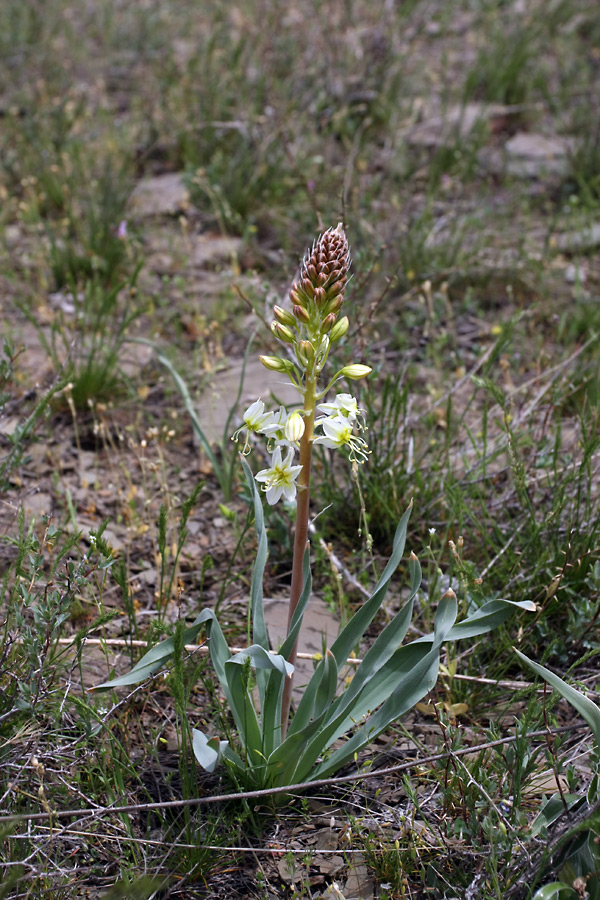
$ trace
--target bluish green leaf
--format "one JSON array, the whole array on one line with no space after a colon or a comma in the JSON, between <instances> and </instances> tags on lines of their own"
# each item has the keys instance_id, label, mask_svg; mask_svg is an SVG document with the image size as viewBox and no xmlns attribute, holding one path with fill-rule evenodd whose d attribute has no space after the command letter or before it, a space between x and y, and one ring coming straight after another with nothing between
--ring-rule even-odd
<instances>
[{"instance_id":1,"label":"bluish green leaf","mask_svg":"<svg viewBox=\"0 0 600 900\"><path fill-rule=\"evenodd\" d=\"M223 758L223 754L228 745L228 741L222 741L217 737L209 738L197 729L193 729L192 744L194 754L197 760L204 770L210 773L214 771Z\"/></svg>"},{"instance_id":2,"label":"bluish green leaf","mask_svg":"<svg viewBox=\"0 0 600 900\"><path fill-rule=\"evenodd\" d=\"M579 896L575 890L569 885L563 882L556 881L539 889L534 896L532 900L579 900Z\"/></svg>"},{"instance_id":3,"label":"bluish green leaf","mask_svg":"<svg viewBox=\"0 0 600 900\"><path fill-rule=\"evenodd\" d=\"M531 660L520 651L515 649L517 655L555 689L574 707L589 725L594 735L596 745L600 750L600 708L592 701L580 692L565 682L557 675L546 668Z\"/></svg>"},{"instance_id":4,"label":"bluish green leaf","mask_svg":"<svg viewBox=\"0 0 600 900\"><path fill-rule=\"evenodd\" d=\"M534 837L554 823L559 817L565 813L565 801L568 810L572 809L576 804L582 802L582 797L578 794L570 794L561 795L557 793L548 799L543 805L531 826L531 836Z\"/></svg>"},{"instance_id":5,"label":"bluish green leaf","mask_svg":"<svg viewBox=\"0 0 600 900\"><path fill-rule=\"evenodd\" d=\"M391 722L396 720L409 710L431 690L437 680L439 665L439 652L441 645L445 642L455 620L457 611L456 599L453 593L448 593L441 599L435 621L433 641L431 647L414 642L399 649L390 662L404 664L404 671L398 677L398 672L394 670L394 678L397 678L393 691L384 702L366 721L344 745L336 751L312 772L310 778L322 778L335 771L353 758L354 754L371 742L388 727ZM339 728L330 735L328 744L342 733Z\"/></svg>"},{"instance_id":6,"label":"bluish green leaf","mask_svg":"<svg viewBox=\"0 0 600 900\"><path fill-rule=\"evenodd\" d=\"M396 531L394 539L392 553L375 589L370 597L355 613L334 642L331 648L339 670L359 641L379 610L385 598L391 580L403 556L408 523L412 509L412 502L402 517Z\"/></svg>"},{"instance_id":7,"label":"bluish green leaf","mask_svg":"<svg viewBox=\"0 0 600 900\"><path fill-rule=\"evenodd\" d=\"M163 667L168 661L174 650L174 636L159 643L150 649L129 672L112 680L94 686L89 690L105 690L139 683L152 675ZM183 643L188 644L193 643L204 624L208 622L216 623L216 619L212 610L204 610L183 634ZM218 623L216 628L220 631Z\"/></svg>"}]
</instances>

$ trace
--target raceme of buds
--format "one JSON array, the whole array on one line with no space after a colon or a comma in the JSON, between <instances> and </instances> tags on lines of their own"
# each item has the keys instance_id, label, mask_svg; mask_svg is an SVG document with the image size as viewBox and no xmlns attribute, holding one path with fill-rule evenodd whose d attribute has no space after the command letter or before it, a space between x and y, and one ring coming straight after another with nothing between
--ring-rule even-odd
<instances>
[{"instance_id":1,"label":"raceme of buds","mask_svg":"<svg viewBox=\"0 0 600 900\"><path fill-rule=\"evenodd\" d=\"M343 226L340 222L335 229L331 228L324 232L305 256L301 266L301 278L292 285L290 296L293 305L304 309L307 314L306 318L294 310L294 314L300 320L306 323L310 322L314 328L319 326L323 318L331 312L335 312L341 307L350 261L349 247ZM330 305L337 300L334 308Z\"/></svg>"}]
</instances>

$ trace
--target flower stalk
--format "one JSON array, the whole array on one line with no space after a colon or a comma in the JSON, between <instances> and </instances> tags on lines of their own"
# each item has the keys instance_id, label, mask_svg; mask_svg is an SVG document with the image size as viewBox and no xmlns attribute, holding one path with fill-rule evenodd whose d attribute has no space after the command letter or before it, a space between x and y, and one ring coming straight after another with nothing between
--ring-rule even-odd
<instances>
[{"instance_id":1,"label":"flower stalk","mask_svg":"<svg viewBox=\"0 0 600 900\"><path fill-rule=\"evenodd\" d=\"M347 449L352 462L364 462L368 454L367 444L355 432L361 418L356 401L350 394L339 394L333 403L318 404L340 378L354 380L365 378L371 371L370 367L356 363L343 367L329 380L324 389L319 390L319 378L326 365L332 345L343 338L349 327L348 316L338 318L343 303L350 262L349 246L341 223L322 234L303 259L299 278L290 289L291 310L275 305L271 333L294 352L296 361L275 356L260 356L261 363L269 370L286 374L302 396L302 408L289 414L283 407L276 413L266 413L262 401L256 401L246 412L241 430L246 430L244 453L248 452L250 435L263 434L273 455L272 466L255 475L266 493L267 502L272 505L282 497L297 499L292 574L288 619L288 632L303 589L303 561L307 547L312 449L314 442L333 449ZM292 675L287 675L283 690L281 713L281 736L285 738L291 703ZM286 660L293 666L297 655L297 640ZM297 450L299 454L298 465L292 465L292 454ZM290 448L284 461L280 452L283 446ZM327 414L316 419L316 407Z\"/></svg>"}]
</instances>

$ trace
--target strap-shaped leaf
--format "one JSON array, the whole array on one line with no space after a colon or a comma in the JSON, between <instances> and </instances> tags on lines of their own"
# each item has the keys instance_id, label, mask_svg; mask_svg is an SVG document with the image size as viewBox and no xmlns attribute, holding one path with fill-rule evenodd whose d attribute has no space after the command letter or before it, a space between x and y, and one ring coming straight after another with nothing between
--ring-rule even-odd
<instances>
[{"instance_id":1,"label":"strap-shaped leaf","mask_svg":"<svg viewBox=\"0 0 600 900\"><path fill-rule=\"evenodd\" d=\"M295 774L298 767L302 762L306 745L310 738L314 735L321 732L322 725L328 710L328 702L334 694L337 684L337 666L332 653L328 650L321 666L321 675L318 681L313 707L321 710L320 714L315 714L303 728L294 730L290 729L283 743L269 758L269 774L274 779L272 783L289 784L297 780ZM296 722L296 717L294 717L293 726Z\"/></svg>"},{"instance_id":2,"label":"strap-shaped leaf","mask_svg":"<svg viewBox=\"0 0 600 900\"><path fill-rule=\"evenodd\" d=\"M250 659L252 667L256 669L277 670L284 676L291 675L294 670L294 666L287 661L281 654L275 654L271 653L258 644L254 644L249 647L242 649L228 659L228 664L235 665L243 665L246 659Z\"/></svg>"},{"instance_id":3,"label":"strap-shaped leaf","mask_svg":"<svg viewBox=\"0 0 600 900\"><path fill-rule=\"evenodd\" d=\"M487 601L477 610L453 627L447 638L452 641L480 635L488 632L506 621L514 614L515 608L535 612L536 606L530 601L511 601L500 598Z\"/></svg>"},{"instance_id":4,"label":"strap-shaped leaf","mask_svg":"<svg viewBox=\"0 0 600 900\"><path fill-rule=\"evenodd\" d=\"M331 649L339 669L354 647L358 644L364 633L375 617L385 598L389 584L403 556L408 523L412 509L412 502L402 517L396 531L394 539L392 553L375 589L370 597L352 617L333 643Z\"/></svg>"},{"instance_id":5,"label":"strap-shaped leaf","mask_svg":"<svg viewBox=\"0 0 600 900\"><path fill-rule=\"evenodd\" d=\"M539 889L534 896L533 900L577 900L581 895L576 892L573 887L566 883L555 881Z\"/></svg>"},{"instance_id":6,"label":"strap-shaped leaf","mask_svg":"<svg viewBox=\"0 0 600 900\"><path fill-rule=\"evenodd\" d=\"M151 648L128 673L112 680L94 686L89 690L105 690L138 683L151 676L165 665L173 653L174 649L174 637L170 637ZM213 645L217 645L221 652L217 655L222 656L222 645L226 648L227 658L230 654L220 627L212 610L203 610L190 627L183 632L183 640L185 644L193 643L202 627L208 623L208 629L211 639L211 656Z\"/></svg>"},{"instance_id":7,"label":"strap-shaped leaf","mask_svg":"<svg viewBox=\"0 0 600 900\"><path fill-rule=\"evenodd\" d=\"M332 702L337 687L338 673L338 668L332 653L328 650L323 658L319 663L313 675L304 690L288 731L288 737L306 728L312 718L322 718L325 713L329 717Z\"/></svg>"},{"instance_id":8,"label":"strap-shaped leaf","mask_svg":"<svg viewBox=\"0 0 600 900\"><path fill-rule=\"evenodd\" d=\"M280 700L285 677L293 673L293 667L283 656L272 654L259 645L252 645L235 654L227 661L226 670L229 687L235 703L234 716L237 724L239 715L241 720L240 732L247 754L258 750L265 759L279 741L280 729ZM243 677L243 666L248 659L252 667L265 675L264 705L262 709L262 721L258 717L251 693L245 685Z\"/></svg>"},{"instance_id":9,"label":"strap-shaped leaf","mask_svg":"<svg viewBox=\"0 0 600 900\"><path fill-rule=\"evenodd\" d=\"M408 631L413 609L414 598L421 584L422 572L417 557L411 557L409 564L411 579L411 592L405 604L383 630L365 655L354 675L351 683L341 696L339 706L351 707L363 687L380 673L401 645ZM381 692L379 704L387 698L386 692ZM378 678L375 690L379 691ZM339 707L336 712L340 711Z\"/></svg>"},{"instance_id":10,"label":"strap-shaped leaf","mask_svg":"<svg viewBox=\"0 0 600 900\"><path fill-rule=\"evenodd\" d=\"M252 625L252 641L267 650L269 649L268 635L264 617L263 588L264 572L268 556L268 541L264 521L264 514L259 490L251 470L246 461L242 457L242 465L253 503L257 541L256 559L252 571L249 602ZM262 710L264 708L268 677L266 671L260 670L257 673L257 686Z\"/></svg>"},{"instance_id":11,"label":"strap-shaped leaf","mask_svg":"<svg viewBox=\"0 0 600 900\"><path fill-rule=\"evenodd\" d=\"M255 520L255 527L258 543L257 552L252 574L250 598L252 609L253 642L269 650L268 636L264 618L263 599L263 586L264 572L268 556L268 544L266 530L264 524L264 514L260 494L251 470L245 459L242 459L242 466L253 501Z\"/></svg>"},{"instance_id":12,"label":"strap-shaped leaf","mask_svg":"<svg viewBox=\"0 0 600 900\"><path fill-rule=\"evenodd\" d=\"M593 732L597 748L600 749L600 708L592 701L583 694L565 682L557 675L529 658L515 648L517 655L554 688L575 708L588 724Z\"/></svg>"},{"instance_id":13,"label":"strap-shaped leaf","mask_svg":"<svg viewBox=\"0 0 600 900\"><path fill-rule=\"evenodd\" d=\"M229 742L225 741L221 741L218 737L209 738L197 729L193 729L192 744L194 754L197 760L204 770L210 773L214 771L221 761L225 750Z\"/></svg>"},{"instance_id":14,"label":"strap-shaped leaf","mask_svg":"<svg viewBox=\"0 0 600 900\"><path fill-rule=\"evenodd\" d=\"M436 617L432 647L414 642L401 648L395 657L404 657L405 671L398 681L392 693L379 709L374 713L367 720L346 743L311 772L298 773L301 777L322 778L335 771L352 759L356 753L362 749L386 729L391 722L395 721L422 699L435 684L438 675L440 646L447 640L447 636L456 618L457 608L455 595L449 592L441 599ZM411 659L409 654L416 654L418 661Z\"/></svg>"}]
</instances>

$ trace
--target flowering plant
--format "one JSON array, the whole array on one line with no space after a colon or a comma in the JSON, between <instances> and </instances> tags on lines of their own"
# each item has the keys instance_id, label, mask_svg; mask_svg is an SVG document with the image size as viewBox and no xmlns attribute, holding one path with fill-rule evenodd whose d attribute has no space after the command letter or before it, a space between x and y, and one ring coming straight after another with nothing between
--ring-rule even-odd
<instances>
[{"instance_id":1,"label":"flowering plant","mask_svg":"<svg viewBox=\"0 0 600 900\"><path fill-rule=\"evenodd\" d=\"M457 605L455 593L448 590L438 605L433 632L407 644L403 643L410 624L414 599L421 585L421 567L414 552L409 559L410 594L402 608L377 637L350 680L340 677L350 653L359 643L383 603L392 577L403 557L411 504L396 529L391 556L371 595L357 611L321 657L291 719L290 700L298 636L311 593L311 572L307 540L312 445L347 449L354 464L368 458L368 446L360 434L364 427L362 413L354 396L338 392L331 402L324 399L336 381L362 379L372 371L367 365L353 364L340 368L323 388L318 384L332 347L349 329L348 317L339 318L349 266L348 244L341 224L323 234L304 258L300 277L290 291L292 312L276 305L272 332L291 349L294 357L260 356L266 368L286 375L303 401L297 410L268 411L260 398L247 409L234 439L244 437L242 463L252 498L258 544L250 592L253 645L232 655L213 611L206 608L183 634L184 643L193 642L202 628L207 632L212 662L237 729L238 745L193 730L193 747L198 762L210 772L222 761L239 783L250 789L292 784L332 775L427 694L437 680L440 650L444 642L482 634L506 620L516 608L532 609L534 605L492 598L456 625ZM264 491L268 504L296 500L295 539L287 637L276 654L270 651L264 616L262 586L268 551L261 496ZM176 650L173 636L149 650L130 673L98 686L102 690L136 683L158 671ZM257 434L265 437L272 463L254 476L245 458ZM331 752L331 746L345 736L346 740Z\"/></svg>"}]
</instances>

